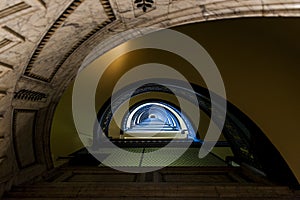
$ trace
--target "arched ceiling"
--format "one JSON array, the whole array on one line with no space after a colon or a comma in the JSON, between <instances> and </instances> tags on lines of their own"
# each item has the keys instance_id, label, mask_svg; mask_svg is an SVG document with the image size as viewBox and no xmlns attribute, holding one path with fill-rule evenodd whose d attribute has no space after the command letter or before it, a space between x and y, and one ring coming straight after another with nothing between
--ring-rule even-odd
<instances>
[{"instance_id":1,"label":"arched ceiling","mask_svg":"<svg viewBox=\"0 0 300 200\"><path fill-rule=\"evenodd\" d=\"M8 185L17 184L41 174L52 167L52 163L49 148L49 134L54 109L61 95L68 84L75 75L79 67L86 56L97 44L102 43L100 54L125 41L146 33L138 31L135 28L144 27L157 27L164 28L188 23L227 18L258 16L300 16L300 0L185 0L155 0L151 7L144 10L136 5L135 0L17 0L1 0L0 5L0 130L0 182ZM113 38L112 36L128 31L123 37Z\"/></svg>"}]
</instances>

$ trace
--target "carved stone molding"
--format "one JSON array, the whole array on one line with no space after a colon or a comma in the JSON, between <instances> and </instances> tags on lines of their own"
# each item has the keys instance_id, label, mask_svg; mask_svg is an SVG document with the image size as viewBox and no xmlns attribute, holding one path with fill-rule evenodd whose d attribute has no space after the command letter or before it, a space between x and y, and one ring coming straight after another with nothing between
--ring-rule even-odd
<instances>
[{"instance_id":1,"label":"carved stone molding","mask_svg":"<svg viewBox=\"0 0 300 200\"><path fill-rule=\"evenodd\" d=\"M13 135L13 141L15 154L19 169L23 169L32 165L36 164L35 145L35 133L37 110L18 109L14 109L13 114L13 125L12 129Z\"/></svg>"},{"instance_id":2,"label":"carved stone molding","mask_svg":"<svg viewBox=\"0 0 300 200\"><path fill-rule=\"evenodd\" d=\"M81 5L84 4L84 0L74 0L65 11L61 14L43 37L31 57L24 73L24 75L41 81L47 82L51 82L51 81L61 66L70 55L84 42L88 39L94 34L115 20L116 18L108 0L102 0L98 3L103 8L106 19L101 22L98 21L99 24L94 27L92 27L91 31L83 36L78 35L77 39L73 32L83 32L82 28L85 23L84 21L80 22L77 22L76 19L70 19L76 12L77 8L79 10ZM71 34L72 39L74 39L73 45L65 44L65 46L70 46L63 48L57 57L56 55L56 62L45 70L43 66L39 63L41 62L46 64L49 61L46 59L53 59L41 55L45 52L44 47L49 46L54 47L58 41L56 39L57 34L63 35ZM72 32L66 29L67 25L73 28ZM47 74L43 72L47 70ZM56 51L56 48L51 50ZM51 53L47 52L45 53L49 54ZM55 52L52 52L53 55ZM90 29L90 27L86 28Z\"/></svg>"},{"instance_id":3,"label":"carved stone molding","mask_svg":"<svg viewBox=\"0 0 300 200\"><path fill-rule=\"evenodd\" d=\"M24 10L26 10L32 7L23 1L18 3L17 3L9 6L5 8L0 10L0 19L2 19L14 14L15 14Z\"/></svg>"},{"instance_id":4,"label":"carved stone molding","mask_svg":"<svg viewBox=\"0 0 300 200\"><path fill-rule=\"evenodd\" d=\"M30 90L24 89L23 89L19 90L19 91L15 93L14 98L17 99L29 101L39 101L46 102L46 100L48 95L47 95L44 93Z\"/></svg>"},{"instance_id":5,"label":"carved stone molding","mask_svg":"<svg viewBox=\"0 0 300 200\"><path fill-rule=\"evenodd\" d=\"M155 9L156 5L156 2L153 0L133 0L134 8L135 6L134 13L135 11L135 16L137 16L137 17L143 14L144 13L148 12Z\"/></svg>"}]
</instances>

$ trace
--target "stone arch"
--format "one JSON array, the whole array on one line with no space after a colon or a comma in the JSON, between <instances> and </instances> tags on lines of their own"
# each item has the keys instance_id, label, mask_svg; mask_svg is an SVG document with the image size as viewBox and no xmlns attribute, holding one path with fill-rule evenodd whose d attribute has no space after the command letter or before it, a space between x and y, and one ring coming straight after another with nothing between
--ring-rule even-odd
<instances>
[{"instance_id":1,"label":"stone arch","mask_svg":"<svg viewBox=\"0 0 300 200\"><path fill-rule=\"evenodd\" d=\"M102 43L101 52L94 56L99 56L110 49L128 40L146 33L136 32L135 27L147 27L166 28L189 23L231 18L248 17L300 16L299 1L274 0L264 1L245 1L241 0L235 1L216 0L206 1L163 1L155 2L151 9L143 11L130 1L110 1L106 0L98 1L88 1L80 0L56 2L51 3L41 0L29 0L19 3L8 1L1 6L0 15L1 33L4 37L0 45L1 54L0 59L0 124L1 128L0 133L1 150L0 161L1 181L7 189L13 184L18 184L37 177L53 168L49 144L51 122L55 108L63 92L76 73L87 54L98 44ZM125 31L129 31L127 35L117 40L112 36ZM95 21L91 20L98 14L101 16ZM86 11L91 7L95 8L92 13ZM31 139L23 141L23 135ZM65 42L66 45L54 46ZM85 22L78 20L80 16ZM28 145L33 148L26 149ZM73 35L79 32L83 34ZM26 98L18 98L22 96Z\"/></svg>"},{"instance_id":2,"label":"stone arch","mask_svg":"<svg viewBox=\"0 0 300 200\"><path fill-rule=\"evenodd\" d=\"M227 109L226 118L222 132L233 152L235 162L248 165L263 173L271 180L275 182L295 187L298 185L296 178L286 162L280 153L259 127L249 117L233 104L227 100ZM100 148L106 142L100 143L103 139L101 134L105 134L108 138L109 125L113 119L113 115L112 111L131 98L145 93L154 92L166 93L174 95L172 91L177 90L179 96L186 99L196 105L209 116L211 116L211 98L208 89L192 83L193 91L190 91L188 88L178 87L179 85L183 85L180 81L176 80L167 79L164 85L156 84L146 84L137 89L133 93L131 85L126 86L118 91L114 100L116 102L112 107L110 99L104 104L98 112L98 120L99 124L96 122L93 135L93 144L91 148L96 149ZM197 102L188 98L185 98L193 94L197 95ZM146 102L151 102L151 99L145 99L140 102L135 103L139 105ZM217 99L224 98L215 94ZM154 79L152 83L160 82ZM214 122L218 125L218 121ZM101 131L98 130L101 126Z\"/></svg>"}]
</instances>

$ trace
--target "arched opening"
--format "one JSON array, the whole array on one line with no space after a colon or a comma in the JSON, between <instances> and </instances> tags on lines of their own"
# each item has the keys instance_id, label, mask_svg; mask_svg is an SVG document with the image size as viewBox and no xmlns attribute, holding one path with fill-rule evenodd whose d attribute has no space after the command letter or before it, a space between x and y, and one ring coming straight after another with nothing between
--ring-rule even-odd
<instances>
[{"instance_id":1,"label":"arched opening","mask_svg":"<svg viewBox=\"0 0 300 200\"><path fill-rule=\"evenodd\" d=\"M231 150L226 153L221 153L223 160L234 165L237 163L240 165L245 165L269 178L270 180L281 183L292 184L294 178L288 166L280 154L256 124L237 108L229 102L226 102L228 106L226 120L222 132L222 136L226 140L216 141L215 152L219 152L217 147L226 147ZM138 130L139 128L133 131L130 128L136 124L135 121L139 116L143 116L143 106L151 105L151 99L140 101L143 103L138 103L132 106L130 110L122 117L123 121L123 131L121 126L118 130L110 127L114 122L110 99L105 105L98 113L98 122L103 132L96 128L93 138L93 145L97 147L102 139L101 134L105 134L112 139L114 143L122 147L126 144L126 139L141 139L144 140L141 145L141 141L131 141L130 145L125 145L127 147L141 147L150 146L145 141L151 142L151 147L160 147L166 145L168 141L156 143L157 138L152 135L147 137L143 137L147 129ZM124 98L125 94L130 93L130 85L117 95L123 100L115 99L119 105L113 106L120 108L123 103L146 93L150 93L155 91L158 97L157 92L173 94L169 88L173 89L180 84L176 81L168 80L168 85L161 86L156 84L148 84L136 90L132 96L128 99ZM211 105L207 89L193 84L194 91L182 90L182 97L187 97L191 93L196 92L198 100L197 104L205 114L211 117ZM199 136L198 130L197 133L193 133L194 146L199 146L203 145L203 136ZM184 135L184 137L179 137L173 136L165 139L175 138L181 138L183 143L188 137ZM146 117L138 119L142 121L149 118L150 114L146 112ZM124 137L127 128L132 131ZM164 129L160 125L160 130L165 133ZM188 126L192 127L192 124L185 119L189 124ZM122 133L113 136L114 132ZM139 111L141 115L134 115ZM157 139L164 139L161 135ZM196 139L195 135L198 135L198 139ZM119 114L116 109L115 113ZM216 156L221 157L217 153ZM132 138L129 135L133 134ZM229 152L232 151L233 155ZM286 171L283 173L279 172ZM135 136L135 131L137 131ZM214 165L214 163L209 164Z\"/></svg>"},{"instance_id":2,"label":"arched opening","mask_svg":"<svg viewBox=\"0 0 300 200\"><path fill-rule=\"evenodd\" d=\"M181 139L195 139L195 133L192 127L191 123L180 111L169 104L164 102L159 101L153 101L149 100L145 102L138 105L134 105L123 118L122 122L123 128L119 139L174 139L172 138Z\"/></svg>"},{"instance_id":3,"label":"arched opening","mask_svg":"<svg viewBox=\"0 0 300 200\"><path fill-rule=\"evenodd\" d=\"M34 1L16 1L4 0L0 7L1 38L0 45L0 164L0 196L13 185L18 185L28 181L38 181L55 174L53 179L46 179L53 184L57 178L62 182L84 180L76 173L76 166L69 174L53 168L53 162L58 157L63 157L67 160L72 157L71 153L83 147L77 135L74 126L70 127L73 122L69 103L63 104L64 98L58 104L63 92L75 75L84 58L95 46L99 46L85 64L116 46L130 39L147 34L147 30L139 32L137 28L154 26L165 28L195 22L204 22L202 27L187 30L184 26L174 28L184 31L203 45L213 56L220 69L228 90L228 100L237 107L231 107L233 115L229 116L236 125L227 124L228 133L222 132L221 138L230 145L239 161L246 160L249 152L254 153L250 160L257 159L263 172L284 184L291 185L298 184L300 179L300 164L297 153L299 149L298 139L299 103L299 61L298 56L299 48L299 19L281 18L281 16L299 17L299 2L279 0L261 1L213 1L143 1L144 6L138 1L133 2L101 0L71 0L57 2L44 0ZM172 67L189 73L189 80L196 85L207 88L182 60L166 56L166 52L160 51L154 57L164 57L165 65L169 62L178 63ZM169 173L161 172L163 178L157 178L155 173L131 180L155 181L159 180L178 181L174 176L165 175ZM123 64L131 61L125 59L113 72L109 78L105 78L106 82L114 82L114 78L127 71ZM153 55L152 49L141 52L132 52L137 60L150 61L145 57L136 55ZM101 98L94 110L99 111L110 96L101 92ZM256 16L260 19L243 19L208 22L213 20ZM93 142L93 131L82 130L86 135L86 142ZM230 132L242 133L246 141L241 142L237 135L229 138ZM101 175L97 182L109 179L115 175L107 173ZM55 192L47 192L46 197L62 197ZM203 105L203 115L207 121L210 117ZM82 188L78 189L69 198L80 195ZM106 189L100 187L85 191L102 191ZM41 197L39 193L30 191L32 196ZM168 197L179 195L172 190ZM196 131L200 137L205 128ZM241 145L253 148L233 148ZM115 126L108 126L113 134ZM50 142L50 137L55 138L56 143ZM51 125L55 134L50 135ZM216 189L220 197L222 189ZM238 182L245 179L232 178ZM184 198L186 193L178 192ZM176 105L176 100L168 102ZM265 19L272 16L280 18ZM56 113L52 124L53 117L57 105ZM184 188L184 184L175 188ZM93 173L88 180L93 180ZM57 121L61 123L57 129ZM108 83L107 88L114 84ZM56 146L51 150L50 145ZM160 94L167 97L169 94ZM250 166L256 165L250 162ZM282 174L288 174L285 178ZM155 119L153 115L150 120Z\"/></svg>"},{"instance_id":4,"label":"arched opening","mask_svg":"<svg viewBox=\"0 0 300 200\"><path fill-rule=\"evenodd\" d=\"M230 154L226 152L223 161L228 161L228 163L232 163L247 164L248 167L253 167L259 171L264 173L269 178L274 181L290 185L295 184L295 178L284 159L259 127L251 120L239 109L228 102L230 112L228 115L228 119L226 122L225 129L223 130L222 141L219 141L219 147L224 149L229 147L234 154L235 157L228 157L228 160L224 159ZM113 123L110 119L109 114L105 115L106 109L109 109L110 102L106 98L102 99L96 96L96 100L102 101L101 106L96 108L100 116L108 120L106 121L100 121L107 125L106 128L111 130L114 135L110 136L113 138L120 138L120 134L125 130L115 129ZM168 95L168 92L165 92L163 88L160 88L161 91L152 90L150 86L148 92L154 94L141 99L132 100L131 108L134 109L136 105L140 105L139 102L142 102L146 99L153 99L162 91L164 91L164 95ZM205 116L209 119L209 100L204 104L200 105ZM201 84L194 84L200 96L207 95L207 91L203 88ZM110 78L102 81L113 82L115 69L107 70L107 74L113 75ZM116 66L129 61L125 58L119 58L121 59L116 61L115 66ZM142 53L137 51L132 53L129 57L134 55L138 58ZM176 106L176 100L169 101L169 97L163 97ZM146 54L150 55L155 51L150 49L151 50L146 50ZM123 73L129 69L120 68L119 70ZM158 53L166 55L163 51ZM112 87L108 83L106 87ZM180 60L181 64L185 61ZM109 103L102 102L106 100ZM118 141L120 146L122 142ZM105 95L102 92L101 95ZM93 138L91 141L94 142Z\"/></svg>"}]
</instances>

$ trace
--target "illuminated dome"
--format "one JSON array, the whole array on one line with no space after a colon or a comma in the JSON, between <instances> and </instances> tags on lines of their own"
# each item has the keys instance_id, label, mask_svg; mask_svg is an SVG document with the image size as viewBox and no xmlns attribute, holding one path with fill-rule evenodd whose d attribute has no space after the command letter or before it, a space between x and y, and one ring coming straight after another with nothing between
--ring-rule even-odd
<instances>
[{"instance_id":1,"label":"illuminated dome","mask_svg":"<svg viewBox=\"0 0 300 200\"><path fill-rule=\"evenodd\" d=\"M194 138L195 134L192 128L191 124L184 115L175 108L167 103L157 102L149 102L136 106L128 112L125 116L123 120L123 128L124 132L121 136L122 139L183 139Z\"/></svg>"}]
</instances>

